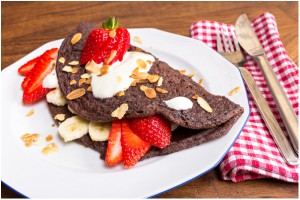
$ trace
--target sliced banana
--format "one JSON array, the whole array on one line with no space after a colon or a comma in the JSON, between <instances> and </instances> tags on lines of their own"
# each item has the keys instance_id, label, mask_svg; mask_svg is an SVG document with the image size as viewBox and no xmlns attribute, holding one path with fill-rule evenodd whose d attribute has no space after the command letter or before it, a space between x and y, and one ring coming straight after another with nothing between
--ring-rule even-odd
<instances>
[{"instance_id":1,"label":"sliced banana","mask_svg":"<svg viewBox=\"0 0 300 200\"><path fill-rule=\"evenodd\" d=\"M72 117L67 119L59 125L58 129L59 135L63 138L65 142L67 142L80 138L86 134L87 134L89 130L88 131L89 125L89 121L86 120L78 116L74 116Z\"/></svg>"},{"instance_id":2,"label":"sliced banana","mask_svg":"<svg viewBox=\"0 0 300 200\"><path fill-rule=\"evenodd\" d=\"M90 122L89 125L89 134L92 140L95 141L107 141L108 139L112 124L110 122L106 123L94 122Z\"/></svg>"},{"instance_id":3,"label":"sliced banana","mask_svg":"<svg viewBox=\"0 0 300 200\"><path fill-rule=\"evenodd\" d=\"M171 131L177 130L176 129L180 126L174 123L171 123Z\"/></svg>"},{"instance_id":4,"label":"sliced banana","mask_svg":"<svg viewBox=\"0 0 300 200\"><path fill-rule=\"evenodd\" d=\"M60 89L61 88L56 88L56 89L50 92L46 95L47 102L51 103L58 106L63 106L67 103Z\"/></svg>"},{"instance_id":5,"label":"sliced banana","mask_svg":"<svg viewBox=\"0 0 300 200\"><path fill-rule=\"evenodd\" d=\"M73 114L78 114L71 108L68 104L68 110Z\"/></svg>"}]
</instances>

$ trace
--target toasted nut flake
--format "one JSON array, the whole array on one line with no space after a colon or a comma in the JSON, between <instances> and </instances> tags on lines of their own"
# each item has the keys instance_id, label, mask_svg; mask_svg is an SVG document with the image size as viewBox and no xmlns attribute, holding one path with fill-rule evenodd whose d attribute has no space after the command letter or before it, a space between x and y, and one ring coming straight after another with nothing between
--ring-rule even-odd
<instances>
[{"instance_id":1,"label":"toasted nut flake","mask_svg":"<svg viewBox=\"0 0 300 200\"><path fill-rule=\"evenodd\" d=\"M163 77L160 77L157 84L158 87L162 85L163 81Z\"/></svg>"},{"instance_id":2,"label":"toasted nut flake","mask_svg":"<svg viewBox=\"0 0 300 200\"><path fill-rule=\"evenodd\" d=\"M132 75L138 75L139 71L139 67L137 67L132 71Z\"/></svg>"},{"instance_id":3,"label":"toasted nut flake","mask_svg":"<svg viewBox=\"0 0 300 200\"><path fill-rule=\"evenodd\" d=\"M136 75L131 75L131 78L136 79L147 79L147 78L149 74L145 72L141 72Z\"/></svg>"},{"instance_id":4,"label":"toasted nut flake","mask_svg":"<svg viewBox=\"0 0 300 200\"><path fill-rule=\"evenodd\" d=\"M81 78L90 78L90 75L87 73L85 73L81 75Z\"/></svg>"},{"instance_id":5,"label":"toasted nut flake","mask_svg":"<svg viewBox=\"0 0 300 200\"><path fill-rule=\"evenodd\" d=\"M24 142L26 147L29 147L33 145L31 144L38 144L38 146L40 141L39 140L41 135L39 134L34 133L34 134L27 133L23 135L22 134L21 138L23 142Z\"/></svg>"},{"instance_id":6,"label":"toasted nut flake","mask_svg":"<svg viewBox=\"0 0 300 200\"><path fill-rule=\"evenodd\" d=\"M100 75L104 75L104 74L108 73L108 69L111 67L108 65L103 65L100 70Z\"/></svg>"},{"instance_id":7,"label":"toasted nut flake","mask_svg":"<svg viewBox=\"0 0 300 200\"><path fill-rule=\"evenodd\" d=\"M80 88L76 89L70 92L66 97L67 99L71 100L76 99L84 95L86 92L84 88Z\"/></svg>"},{"instance_id":8,"label":"toasted nut flake","mask_svg":"<svg viewBox=\"0 0 300 200\"><path fill-rule=\"evenodd\" d=\"M202 108L206 111L210 113L212 112L212 108L210 106L202 97L198 97L197 100L197 101L201 108Z\"/></svg>"},{"instance_id":9,"label":"toasted nut flake","mask_svg":"<svg viewBox=\"0 0 300 200\"><path fill-rule=\"evenodd\" d=\"M64 66L62 70L66 72L72 72L72 67L70 66L66 66L68 65Z\"/></svg>"},{"instance_id":10,"label":"toasted nut flake","mask_svg":"<svg viewBox=\"0 0 300 200\"><path fill-rule=\"evenodd\" d=\"M67 64L71 65L78 65L79 63L79 61L72 61Z\"/></svg>"},{"instance_id":11,"label":"toasted nut flake","mask_svg":"<svg viewBox=\"0 0 300 200\"><path fill-rule=\"evenodd\" d=\"M115 29L111 30L109 33L109 37L113 38L114 36L115 38L116 33Z\"/></svg>"},{"instance_id":12,"label":"toasted nut flake","mask_svg":"<svg viewBox=\"0 0 300 200\"><path fill-rule=\"evenodd\" d=\"M35 112L34 108L33 108L26 114L27 118L28 116L32 116Z\"/></svg>"},{"instance_id":13,"label":"toasted nut flake","mask_svg":"<svg viewBox=\"0 0 300 200\"><path fill-rule=\"evenodd\" d=\"M122 119L127 111L128 109L128 105L129 104L125 103L123 104L115 110L112 112L111 116L114 117L119 118L117 119Z\"/></svg>"},{"instance_id":14,"label":"toasted nut flake","mask_svg":"<svg viewBox=\"0 0 300 200\"><path fill-rule=\"evenodd\" d=\"M142 85L141 85L140 88L140 90L144 91L149 87Z\"/></svg>"},{"instance_id":15,"label":"toasted nut flake","mask_svg":"<svg viewBox=\"0 0 300 200\"><path fill-rule=\"evenodd\" d=\"M116 50L112 50L109 57L108 58L105 63L108 64L113 60L117 53L117 51Z\"/></svg>"},{"instance_id":16,"label":"toasted nut flake","mask_svg":"<svg viewBox=\"0 0 300 200\"><path fill-rule=\"evenodd\" d=\"M78 83L78 86L80 86L86 82L86 79L85 78L81 78Z\"/></svg>"},{"instance_id":17,"label":"toasted nut flake","mask_svg":"<svg viewBox=\"0 0 300 200\"><path fill-rule=\"evenodd\" d=\"M156 93L154 89L152 88L148 88L144 90L145 95L149 98L151 99L156 98Z\"/></svg>"},{"instance_id":18,"label":"toasted nut flake","mask_svg":"<svg viewBox=\"0 0 300 200\"><path fill-rule=\"evenodd\" d=\"M92 92L92 87L90 85L87 89L87 91Z\"/></svg>"},{"instance_id":19,"label":"toasted nut flake","mask_svg":"<svg viewBox=\"0 0 300 200\"><path fill-rule=\"evenodd\" d=\"M117 76L117 82L120 83L122 82L122 77L121 76Z\"/></svg>"},{"instance_id":20,"label":"toasted nut flake","mask_svg":"<svg viewBox=\"0 0 300 200\"><path fill-rule=\"evenodd\" d=\"M58 146L54 143L50 143L49 145L45 147L42 151L43 154L46 155L50 153L56 152L60 151L59 150Z\"/></svg>"},{"instance_id":21,"label":"toasted nut flake","mask_svg":"<svg viewBox=\"0 0 300 200\"><path fill-rule=\"evenodd\" d=\"M82 35L81 33L77 33L72 37L71 42L71 44L75 44L81 39Z\"/></svg>"},{"instance_id":22,"label":"toasted nut flake","mask_svg":"<svg viewBox=\"0 0 300 200\"><path fill-rule=\"evenodd\" d=\"M73 85L77 83L78 82L74 79L70 81L70 85Z\"/></svg>"},{"instance_id":23,"label":"toasted nut flake","mask_svg":"<svg viewBox=\"0 0 300 200\"><path fill-rule=\"evenodd\" d=\"M192 78L192 77L198 72L194 71L192 73L188 75L188 76Z\"/></svg>"},{"instance_id":24,"label":"toasted nut flake","mask_svg":"<svg viewBox=\"0 0 300 200\"><path fill-rule=\"evenodd\" d=\"M87 62L85 66L85 69L90 73L92 73L98 75L100 74L100 66L98 66L93 60L88 62Z\"/></svg>"},{"instance_id":25,"label":"toasted nut flake","mask_svg":"<svg viewBox=\"0 0 300 200\"><path fill-rule=\"evenodd\" d=\"M52 124L52 127L55 127L55 124Z\"/></svg>"},{"instance_id":26,"label":"toasted nut flake","mask_svg":"<svg viewBox=\"0 0 300 200\"><path fill-rule=\"evenodd\" d=\"M144 83L148 83L148 80L144 79L139 79L141 80L137 80L137 83L144 84Z\"/></svg>"},{"instance_id":27,"label":"toasted nut flake","mask_svg":"<svg viewBox=\"0 0 300 200\"><path fill-rule=\"evenodd\" d=\"M78 72L78 68L73 68L71 73L75 74L76 73Z\"/></svg>"},{"instance_id":28,"label":"toasted nut flake","mask_svg":"<svg viewBox=\"0 0 300 200\"><path fill-rule=\"evenodd\" d=\"M238 92L240 89L239 85L238 87L236 87L232 90L229 92L229 96L231 96Z\"/></svg>"},{"instance_id":29,"label":"toasted nut flake","mask_svg":"<svg viewBox=\"0 0 300 200\"><path fill-rule=\"evenodd\" d=\"M178 71L182 74L185 74L186 72L186 70L180 70Z\"/></svg>"},{"instance_id":30,"label":"toasted nut flake","mask_svg":"<svg viewBox=\"0 0 300 200\"><path fill-rule=\"evenodd\" d=\"M150 83L155 83L157 81L159 81L157 80L161 77L158 75L148 75L148 77L147 78Z\"/></svg>"},{"instance_id":31,"label":"toasted nut flake","mask_svg":"<svg viewBox=\"0 0 300 200\"><path fill-rule=\"evenodd\" d=\"M200 86L201 86L203 82L203 78L201 78L198 83Z\"/></svg>"},{"instance_id":32,"label":"toasted nut flake","mask_svg":"<svg viewBox=\"0 0 300 200\"><path fill-rule=\"evenodd\" d=\"M65 114L58 114L53 118L60 121L64 121L65 119Z\"/></svg>"},{"instance_id":33,"label":"toasted nut flake","mask_svg":"<svg viewBox=\"0 0 300 200\"><path fill-rule=\"evenodd\" d=\"M148 60L146 62L151 65L152 65L152 61Z\"/></svg>"},{"instance_id":34,"label":"toasted nut flake","mask_svg":"<svg viewBox=\"0 0 300 200\"><path fill-rule=\"evenodd\" d=\"M46 138L47 143L48 142L51 141L54 137L52 135L48 135Z\"/></svg>"},{"instance_id":35,"label":"toasted nut flake","mask_svg":"<svg viewBox=\"0 0 300 200\"><path fill-rule=\"evenodd\" d=\"M60 57L58 61L63 64L65 63L65 58L64 57Z\"/></svg>"},{"instance_id":36,"label":"toasted nut flake","mask_svg":"<svg viewBox=\"0 0 300 200\"><path fill-rule=\"evenodd\" d=\"M160 88L157 87L156 90L158 92L164 94L168 93L168 91L164 89Z\"/></svg>"},{"instance_id":37,"label":"toasted nut flake","mask_svg":"<svg viewBox=\"0 0 300 200\"><path fill-rule=\"evenodd\" d=\"M196 94L192 96L192 100L193 99L197 100L199 96L200 95Z\"/></svg>"},{"instance_id":38,"label":"toasted nut flake","mask_svg":"<svg viewBox=\"0 0 300 200\"><path fill-rule=\"evenodd\" d=\"M141 59L138 59L136 62L138 66L139 67L143 69L146 69L147 67L147 65L145 61Z\"/></svg>"},{"instance_id":39,"label":"toasted nut flake","mask_svg":"<svg viewBox=\"0 0 300 200\"><path fill-rule=\"evenodd\" d=\"M116 96L120 97L125 95L125 92L123 91L118 92L115 96Z\"/></svg>"},{"instance_id":40,"label":"toasted nut flake","mask_svg":"<svg viewBox=\"0 0 300 200\"><path fill-rule=\"evenodd\" d=\"M132 87L136 86L136 85L138 81L139 80L134 80L131 84L130 86L134 86Z\"/></svg>"},{"instance_id":41,"label":"toasted nut flake","mask_svg":"<svg viewBox=\"0 0 300 200\"><path fill-rule=\"evenodd\" d=\"M142 41L140 37L139 36L135 36L133 39L133 41L137 42L138 43L142 44Z\"/></svg>"},{"instance_id":42,"label":"toasted nut flake","mask_svg":"<svg viewBox=\"0 0 300 200\"><path fill-rule=\"evenodd\" d=\"M87 79L85 83L86 84L90 85L91 83L92 78L91 77Z\"/></svg>"}]
</instances>

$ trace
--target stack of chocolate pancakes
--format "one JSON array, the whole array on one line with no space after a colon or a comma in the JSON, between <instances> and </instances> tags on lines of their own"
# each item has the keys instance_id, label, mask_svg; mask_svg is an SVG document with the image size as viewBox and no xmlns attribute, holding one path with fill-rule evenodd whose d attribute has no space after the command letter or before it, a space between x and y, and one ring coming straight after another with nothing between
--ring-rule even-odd
<instances>
[{"instance_id":1,"label":"stack of chocolate pancakes","mask_svg":"<svg viewBox=\"0 0 300 200\"><path fill-rule=\"evenodd\" d=\"M69 105L62 106L58 106L48 103L51 114L55 116L58 114L66 114L66 119L74 115L69 111L68 106L75 111L77 115L91 121L100 122L110 122L118 118L112 117L112 112L121 105L125 103L128 104L128 109L123 118L134 118L150 116L157 114L161 115L173 123L180 126L172 133L171 144L163 149L153 147L144 155L142 159L168 154L196 146L200 144L220 137L226 134L243 113L243 108L223 96L219 96L211 94L189 77L172 68L166 63L156 58L151 68L148 73L158 75L163 77L163 88L167 90L167 94L157 93L157 97L152 99L148 98L140 89L140 84L130 87L125 92L125 96L117 96L103 99L94 97L92 92L87 92L79 98L71 100L66 99ZM89 34L95 27L88 23L82 23L66 37L61 46L58 54L58 58L63 57L66 63L76 60L80 60L82 50ZM65 65L57 61L56 71L60 88L64 97L74 90L80 88L85 88L87 91L88 85L84 84L80 86L76 84L70 86L70 81L74 79L78 82L81 78L82 74L87 73L84 66L76 65L79 69L77 73L68 73L62 70ZM78 142L99 152L101 160L105 158L107 142L92 141L88 133L81 138L77 139ZM180 96L188 98L193 102L193 108L186 110L177 110L169 108L164 101ZM212 109L211 113L206 111L200 107L196 100L191 97L197 94L207 101ZM81 33L82 37L75 45L70 42L72 38L76 33ZM129 51L140 51L147 53L138 48L131 46ZM148 87L155 87L150 83L142 83Z\"/></svg>"}]
</instances>

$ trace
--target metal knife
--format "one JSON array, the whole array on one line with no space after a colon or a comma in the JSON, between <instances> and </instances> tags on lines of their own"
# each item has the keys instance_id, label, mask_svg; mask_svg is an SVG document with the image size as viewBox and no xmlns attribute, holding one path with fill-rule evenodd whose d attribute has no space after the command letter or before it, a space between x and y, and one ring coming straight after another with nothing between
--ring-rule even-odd
<instances>
[{"instance_id":1,"label":"metal knife","mask_svg":"<svg viewBox=\"0 0 300 200\"><path fill-rule=\"evenodd\" d=\"M261 70L268 85L270 89L271 93L279 111L285 125L294 149L298 155L298 120L296 115L287 97L276 76L273 70L268 61L265 53L254 31L246 14L242 14L237 20L235 25L237 38L239 43L248 54L254 58L259 65Z\"/></svg>"}]
</instances>

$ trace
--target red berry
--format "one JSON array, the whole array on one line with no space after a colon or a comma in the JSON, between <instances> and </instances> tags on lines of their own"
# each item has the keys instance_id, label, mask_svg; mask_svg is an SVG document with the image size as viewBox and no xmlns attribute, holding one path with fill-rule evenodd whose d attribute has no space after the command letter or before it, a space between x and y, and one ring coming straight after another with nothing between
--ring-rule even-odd
<instances>
[{"instance_id":1,"label":"red berry","mask_svg":"<svg viewBox=\"0 0 300 200\"><path fill-rule=\"evenodd\" d=\"M150 144L146 142L134 133L129 126L128 122L124 120L122 122L122 131L121 142L123 154L124 166L126 167L130 167L134 166L143 155L148 151L151 146Z\"/></svg>"},{"instance_id":2,"label":"red berry","mask_svg":"<svg viewBox=\"0 0 300 200\"><path fill-rule=\"evenodd\" d=\"M23 65L18 69L18 73L25 76L29 74L30 74L31 71L34 66L38 61L40 58L40 56L37 57L29 61Z\"/></svg>"},{"instance_id":3,"label":"red berry","mask_svg":"<svg viewBox=\"0 0 300 200\"><path fill-rule=\"evenodd\" d=\"M171 129L170 124L167 120L162 117L158 115L153 115L155 116L148 117L131 119L129 123L132 130L139 136L146 141L152 145L160 148L164 148L170 144L171 136Z\"/></svg>"},{"instance_id":4,"label":"red berry","mask_svg":"<svg viewBox=\"0 0 300 200\"><path fill-rule=\"evenodd\" d=\"M113 121L112 123L112 127L109 135L108 144L106 152L105 161L108 166L113 166L119 163L123 160L122 152L121 139L121 121Z\"/></svg>"}]
</instances>

